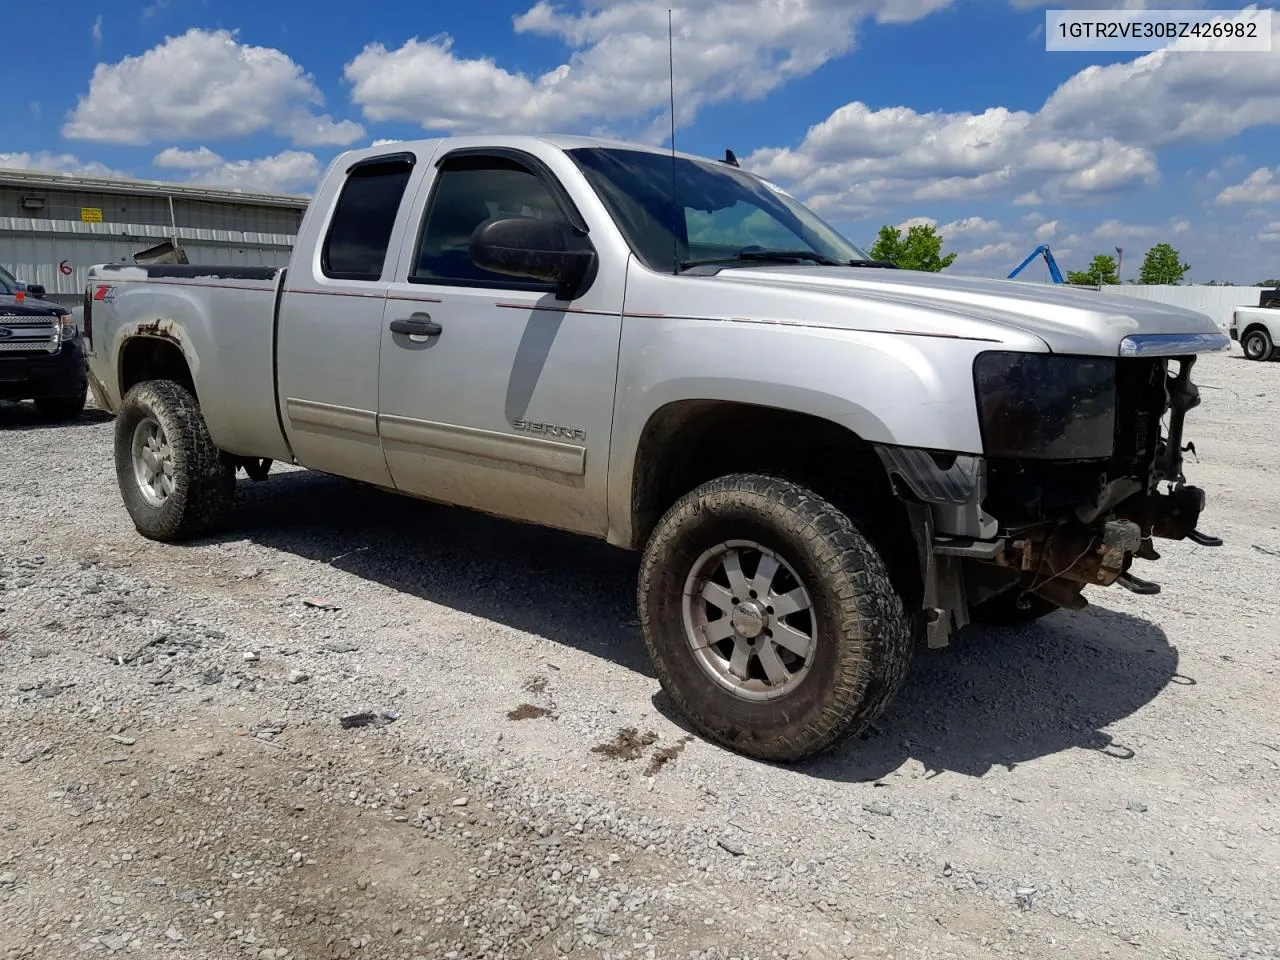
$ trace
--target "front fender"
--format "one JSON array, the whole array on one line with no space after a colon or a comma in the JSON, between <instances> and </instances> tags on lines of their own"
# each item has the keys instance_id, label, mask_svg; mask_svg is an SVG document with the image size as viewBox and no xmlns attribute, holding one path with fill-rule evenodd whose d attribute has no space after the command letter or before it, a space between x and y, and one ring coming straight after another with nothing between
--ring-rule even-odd
<instances>
[{"instance_id":1,"label":"front fender","mask_svg":"<svg viewBox=\"0 0 1280 960\"><path fill-rule=\"evenodd\" d=\"M976 454L982 451L972 379L973 358L994 345L987 342L727 320L631 317L624 319L614 430L610 453L610 542L630 543L632 498L637 453L648 421L668 404L693 400L734 402L771 407L832 421L868 442ZM744 442L769 442L764 438L744 438Z\"/></svg>"}]
</instances>

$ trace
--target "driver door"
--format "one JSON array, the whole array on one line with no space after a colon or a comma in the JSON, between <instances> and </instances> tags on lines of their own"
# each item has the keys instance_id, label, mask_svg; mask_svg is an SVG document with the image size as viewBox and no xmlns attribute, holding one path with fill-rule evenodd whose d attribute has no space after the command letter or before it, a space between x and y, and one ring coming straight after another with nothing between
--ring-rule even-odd
<instances>
[{"instance_id":1,"label":"driver door","mask_svg":"<svg viewBox=\"0 0 1280 960\"><path fill-rule=\"evenodd\" d=\"M471 262L468 243L476 226L493 217L581 217L546 165L519 151L460 150L443 157L422 189L429 193L421 226L406 248L386 298L380 354L379 432L394 486L407 493L509 517L600 536L607 532L607 466L620 335L624 264L602 264L589 289L572 303L557 300L552 287L483 271Z\"/></svg>"}]
</instances>

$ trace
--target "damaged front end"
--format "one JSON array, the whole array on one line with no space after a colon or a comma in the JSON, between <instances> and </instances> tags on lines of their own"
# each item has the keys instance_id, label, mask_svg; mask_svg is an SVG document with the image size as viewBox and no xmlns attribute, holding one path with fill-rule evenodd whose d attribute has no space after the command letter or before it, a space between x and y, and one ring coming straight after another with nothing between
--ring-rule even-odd
<instances>
[{"instance_id":1,"label":"damaged front end","mask_svg":"<svg viewBox=\"0 0 1280 960\"><path fill-rule=\"evenodd\" d=\"M886 446L877 450L912 519L920 557L929 645L944 646L953 631L969 623L971 610L997 602L1028 606L1036 601L1072 609L1085 606L1084 587L1118 584L1140 594L1158 593L1160 588L1131 571L1134 559L1158 560L1154 539L1191 539L1207 547L1222 543L1196 529L1206 500L1202 491L1185 483L1183 454L1195 450L1183 440L1186 413L1199 404L1199 394L1190 377L1196 356L1111 358L993 352L977 358L974 375L985 456L960 455Z\"/></svg>"}]
</instances>

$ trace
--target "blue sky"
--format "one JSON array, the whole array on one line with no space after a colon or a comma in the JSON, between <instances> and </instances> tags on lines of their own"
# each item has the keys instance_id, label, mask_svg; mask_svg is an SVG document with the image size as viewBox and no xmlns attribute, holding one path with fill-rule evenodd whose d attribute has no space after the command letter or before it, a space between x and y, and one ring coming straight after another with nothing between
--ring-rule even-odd
<instances>
[{"instance_id":1,"label":"blue sky","mask_svg":"<svg viewBox=\"0 0 1280 960\"><path fill-rule=\"evenodd\" d=\"M665 9L675 7L678 142L681 149L717 156L731 146L747 166L790 188L858 243L869 244L880 224L929 219L943 231L959 272L1003 275L1039 242L1048 242L1064 268L1081 268L1096 254L1124 247L1125 278L1134 277L1145 249L1165 239L1180 249L1195 281L1253 282L1280 275L1280 35L1271 53L1046 53L1042 33L1045 4L1030 0L544 0L403 3L263 0L64 0L23 11L20 41L6 45L9 120L0 143L0 165L212 183L267 191L308 192L334 155L347 147L452 132L582 132L664 143L667 124Z\"/></svg>"}]
</instances>

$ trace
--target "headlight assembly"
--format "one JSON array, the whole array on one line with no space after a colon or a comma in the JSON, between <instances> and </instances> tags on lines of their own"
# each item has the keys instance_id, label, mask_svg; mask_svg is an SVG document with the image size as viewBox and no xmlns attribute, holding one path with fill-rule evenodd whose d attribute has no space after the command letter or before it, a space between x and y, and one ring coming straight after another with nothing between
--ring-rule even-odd
<instances>
[{"instance_id":1,"label":"headlight assembly","mask_svg":"<svg viewBox=\"0 0 1280 960\"><path fill-rule=\"evenodd\" d=\"M1114 359L1000 352L979 354L974 364L974 378L984 449L987 456L1039 459L1100 459L1112 456L1115 440L1116 408L1116 367Z\"/></svg>"}]
</instances>

